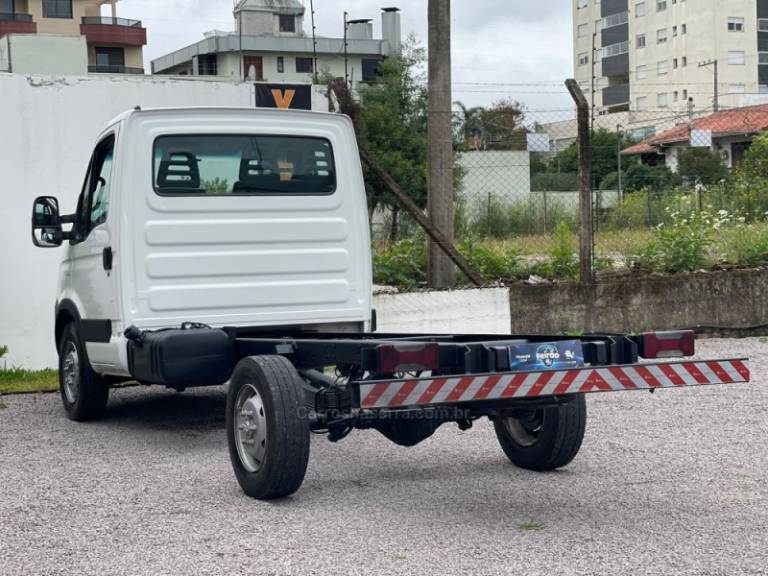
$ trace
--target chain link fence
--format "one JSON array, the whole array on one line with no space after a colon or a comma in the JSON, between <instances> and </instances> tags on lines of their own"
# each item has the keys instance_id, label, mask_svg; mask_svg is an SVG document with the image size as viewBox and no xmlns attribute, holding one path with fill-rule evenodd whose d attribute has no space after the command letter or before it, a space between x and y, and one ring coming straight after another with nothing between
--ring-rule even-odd
<instances>
[{"instance_id":1,"label":"chain link fence","mask_svg":"<svg viewBox=\"0 0 768 576\"><path fill-rule=\"evenodd\" d=\"M768 232L764 230L768 214L768 104L729 108L697 109L686 103L678 109L668 108L595 115L590 119L590 143L594 246L594 268L600 273L643 269L675 272L720 264L741 265L768 260ZM572 258L577 258L580 215L578 127L574 108L532 110L516 107L507 99L493 115L463 108L456 111L455 222L457 244L476 248L485 246L504 247L514 252L516 272L505 276L520 278L537 272L536 264L560 257L570 247ZM376 242L407 240L418 234L418 228L402 212L385 207L375 213L372 226ZM662 254L665 242L673 244L677 235L678 245L665 248L690 253L673 256ZM765 246L747 246L748 235L765 240ZM563 273L571 277L578 269L578 260ZM658 263L665 257L681 261Z\"/></svg>"}]
</instances>

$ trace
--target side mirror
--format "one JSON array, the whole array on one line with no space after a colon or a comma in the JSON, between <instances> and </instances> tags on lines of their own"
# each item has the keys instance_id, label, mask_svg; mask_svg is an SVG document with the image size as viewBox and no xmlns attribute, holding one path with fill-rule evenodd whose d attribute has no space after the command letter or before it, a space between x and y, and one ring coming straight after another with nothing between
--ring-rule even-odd
<instances>
[{"instance_id":1,"label":"side mirror","mask_svg":"<svg viewBox=\"0 0 768 576\"><path fill-rule=\"evenodd\" d=\"M47 196L43 196L36 199L33 206L32 223L32 236L33 242L37 247L46 248L57 247L61 245L64 239L58 201L55 197Z\"/></svg>"}]
</instances>

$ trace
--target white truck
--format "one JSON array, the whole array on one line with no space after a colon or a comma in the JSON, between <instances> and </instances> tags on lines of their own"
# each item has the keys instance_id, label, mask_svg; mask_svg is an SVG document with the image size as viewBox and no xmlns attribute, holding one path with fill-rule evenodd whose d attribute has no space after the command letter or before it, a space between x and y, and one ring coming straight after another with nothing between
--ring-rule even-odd
<instances>
[{"instance_id":1,"label":"white truck","mask_svg":"<svg viewBox=\"0 0 768 576\"><path fill-rule=\"evenodd\" d=\"M300 487L307 467L311 432L325 433L332 442L346 437L353 429L375 429L399 445L412 446L430 437L441 424L455 422L464 430L480 417L492 418L501 447L515 465L534 470L549 470L569 464L580 448L586 424L586 392L666 388L750 381L747 359L700 361L669 360L693 355L694 335L688 332L628 335L540 336L377 334L372 303L371 255L363 175L352 122L343 115L274 110L205 108L136 110L117 116L98 138L74 215L60 215L56 198L36 198L32 218L33 243L41 247L67 246L60 271L55 323L62 402L69 418L79 421L103 416L112 383L130 380L177 389L229 383L226 422L231 461L242 490L256 499L288 496ZM640 357L667 360L638 363Z\"/></svg>"}]
</instances>

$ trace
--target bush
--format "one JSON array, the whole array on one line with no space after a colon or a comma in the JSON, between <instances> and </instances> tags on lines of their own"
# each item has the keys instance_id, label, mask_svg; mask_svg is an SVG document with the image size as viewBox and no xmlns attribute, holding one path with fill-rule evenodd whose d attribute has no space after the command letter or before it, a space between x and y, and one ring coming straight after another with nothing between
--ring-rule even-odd
<instances>
[{"instance_id":1,"label":"bush","mask_svg":"<svg viewBox=\"0 0 768 576\"><path fill-rule=\"evenodd\" d=\"M768 224L747 224L739 222L734 225L725 228L720 231L719 245L720 251L720 259L727 263L743 266L756 266L768 264Z\"/></svg>"},{"instance_id":2,"label":"bush","mask_svg":"<svg viewBox=\"0 0 768 576\"><path fill-rule=\"evenodd\" d=\"M578 275L579 269L579 261L573 245L573 237L567 223L561 221L556 227L553 234L553 244L549 254L549 260L538 262L531 267L531 273L547 278L567 280L575 279Z\"/></svg>"},{"instance_id":3,"label":"bush","mask_svg":"<svg viewBox=\"0 0 768 576\"><path fill-rule=\"evenodd\" d=\"M426 242L422 237L413 239L404 240L388 245L374 245L373 252L373 269L374 283L382 285L397 286L412 288L427 281L427 249Z\"/></svg>"},{"instance_id":4,"label":"bush","mask_svg":"<svg viewBox=\"0 0 768 576\"><path fill-rule=\"evenodd\" d=\"M460 251L478 271L486 282L505 281L526 277L527 272L521 264L520 253L516 248L508 245L491 243L474 240L466 241L459 247Z\"/></svg>"},{"instance_id":5,"label":"bush","mask_svg":"<svg viewBox=\"0 0 768 576\"><path fill-rule=\"evenodd\" d=\"M676 213L671 213L671 223L659 225L656 231L656 240L640 251L639 260L644 266L658 271L672 273L695 271L710 265L709 251L712 241L711 237L716 222L709 213L698 213L691 216L687 216Z\"/></svg>"}]
</instances>

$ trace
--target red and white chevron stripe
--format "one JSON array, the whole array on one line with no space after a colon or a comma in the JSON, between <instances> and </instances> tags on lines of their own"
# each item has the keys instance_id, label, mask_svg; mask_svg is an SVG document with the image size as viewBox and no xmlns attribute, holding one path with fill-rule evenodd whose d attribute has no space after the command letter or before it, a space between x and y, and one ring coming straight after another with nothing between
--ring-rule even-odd
<instances>
[{"instance_id":1,"label":"red and white chevron stripe","mask_svg":"<svg viewBox=\"0 0 768 576\"><path fill-rule=\"evenodd\" d=\"M403 380L360 382L361 409L418 407L469 402L597 392L652 389L750 382L750 373L747 359L733 360L699 361L664 363L647 363L628 366L613 366L559 370Z\"/></svg>"}]
</instances>

